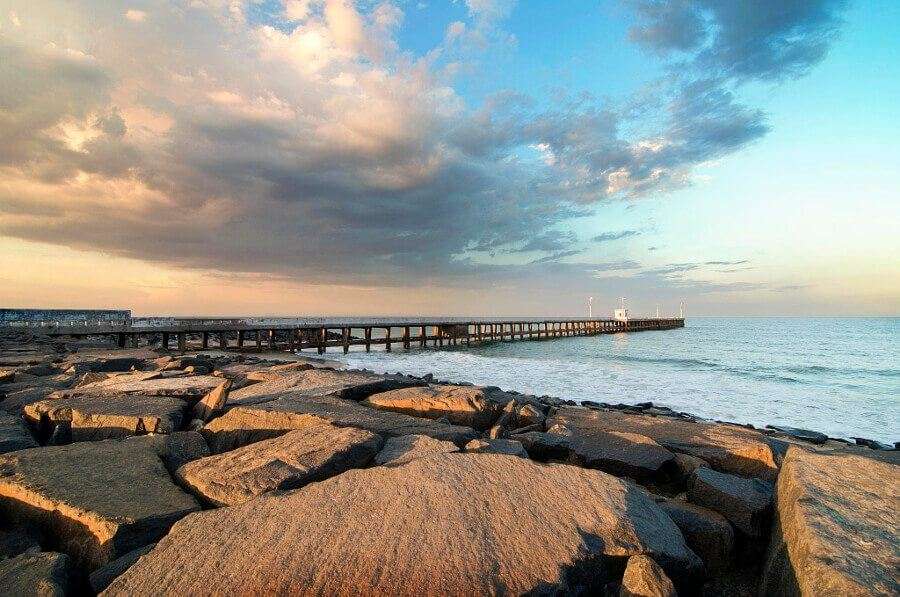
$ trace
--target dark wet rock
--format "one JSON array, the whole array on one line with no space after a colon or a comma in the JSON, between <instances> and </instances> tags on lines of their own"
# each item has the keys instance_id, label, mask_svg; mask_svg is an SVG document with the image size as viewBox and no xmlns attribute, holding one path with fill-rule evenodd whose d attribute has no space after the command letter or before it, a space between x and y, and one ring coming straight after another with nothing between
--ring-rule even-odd
<instances>
[{"instance_id":1,"label":"dark wet rock","mask_svg":"<svg viewBox=\"0 0 900 597\"><path fill-rule=\"evenodd\" d=\"M735 533L727 519L717 512L697 505L674 500L665 500L659 504L680 529L689 547L703 560L707 570L713 572L721 572L728 568L732 563L735 540Z\"/></svg>"},{"instance_id":2,"label":"dark wet rock","mask_svg":"<svg viewBox=\"0 0 900 597\"><path fill-rule=\"evenodd\" d=\"M731 473L774 480L777 471L771 448L762 434L732 425L714 424L689 421L678 418L628 414L614 410L598 411L575 407L562 407L547 423L548 428L558 424L569 429L580 429L611 432L635 433L649 437L668 450L692 455L706 460L713 468Z\"/></svg>"},{"instance_id":3,"label":"dark wet rock","mask_svg":"<svg viewBox=\"0 0 900 597\"><path fill-rule=\"evenodd\" d=\"M485 440L479 439L475 439L465 445L465 451L468 453L489 453L502 454L527 458L530 456L520 441L508 439L491 439Z\"/></svg>"},{"instance_id":4,"label":"dark wet rock","mask_svg":"<svg viewBox=\"0 0 900 597\"><path fill-rule=\"evenodd\" d=\"M13 382L15 378L15 374L16 370L12 368L0 368L0 384L5 384Z\"/></svg>"},{"instance_id":5,"label":"dark wet rock","mask_svg":"<svg viewBox=\"0 0 900 597\"><path fill-rule=\"evenodd\" d=\"M0 453L4 453L19 450L36 447L39 445L25 424L21 416L17 415L0 412Z\"/></svg>"},{"instance_id":6,"label":"dark wet rock","mask_svg":"<svg viewBox=\"0 0 900 597\"><path fill-rule=\"evenodd\" d=\"M391 437L414 434L426 435L438 439L451 441L460 447L478 435L472 428L456 426L388 411L381 411L363 406L356 402L327 395L315 397L301 391L292 398L290 393L283 394L283 398L254 405L242 406L233 406L222 416L212 420L202 431L212 451L218 453L264 439L269 439L294 429L302 429L312 424L318 424L324 421L340 427L354 427L367 430L380 435Z\"/></svg>"},{"instance_id":7,"label":"dark wet rock","mask_svg":"<svg viewBox=\"0 0 900 597\"><path fill-rule=\"evenodd\" d=\"M306 594L351 595L408 595L426 592L442 595L461 595L586 592L597 591L621 574L626 556L650 554L672 578L694 575L703 564L686 546L676 526L646 494L605 473L564 465L542 465L520 458L488 454L446 454L417 459L402 466L353 470L293 492L261 497L245 504L192 515L174 526L172 531L107 589L107 595L222 593L273 594L296 592L299 586Z\"/></svg>"},{"instance_id":8,"label":"dark wet rock","mask_svg":"<svg viewBox=\"0 0 900 597\"><path fill-rule=\"evenodd\" d=\"M200 507L195 499L184 492L173 483L152 443L158 439L147 437L36 448L0 455L0 510L4 516L40 533L43 546L70 554L81 565L90 569L103 564L137 547L156 540L166 533L172 523Z\"/></svg>"},{"instance_id":9,"label":"dark wet rock","mask_svg":"<svg viewBox=\"0 0 900 597\"><path fill-rule=\"evenodd\" d=\"M774 528L759 594L772 595L900 595L900 557L897 552L900 541L897 520L898 490L898 469L896 465L857 455L819 454L793 446L785 458L777 484L777 503Z\"/></svg>"},{"instance_id":10,"label":"dark wet rock","mask_svg":"<svg viewBox=\"0 0 900 597\"><path fill-rule=\"evenodd\" d=\"M819 432L799 428L784 426L768 425L767 428L775 430L785 434L791 437L819 445L823 444L829 439L827 435Z\"/></svg>"},{"instance_id":11,"label":"dark wet rock","mask_svg":"<svg viewBox=\"0 0 900 597\"><path fill-rule=\"evenodd\" d=\"M238 504L270 491L299 488L314 481L322 480L350 469L367 465L379 451L383 442L381 437L370 432L352 428L339 428L326 423L320 424L289 432L279 437L254 443L227 453L205 457L186 464L177 470L176 475L179 480L205 501L218 506Z\"/></svg>"},{"instance_id":12,"label":"dark wet rock","mask_svg":"<svg viewBox=\"0 0 900 597\"><path fill-rule=\"evenodd\" d=\"M654 560L646 555L632 555L628 560L621 584L620 597L677 597L674 585L665 572Z\"/></svg>"},{"instance_id":13,"label":"dark wet rock","mask_svg":"<svg viewBox=\"0 0 900 597\"><path fill-rule=\"evenodd\" d=\"M854 437L854 439L857 445L868 447L875 450L893 450L892 446L888 444L866 438Z\"/></svg>"},{"instance_id":14,"label":"dark wet rock","mask_svg":"<svg viewBox=\"0 0 900 597\"><path fill-rule=\"evenodd\" d=\"M380 452L375 457L375 465L398 465L420 458L437 454L459 452L459 448L452 442L436 439L423 435L406 435L397 437L388 438Z\"/></svg>"},{"instance_id":15,"label":"dark wet rock","mask_svg":"<svg viewBox=\"0 0 900 597\"><path fill-rule=\"evenodd\" d=\"M89 584L95 593L99 593L106 589L116 578L120 576L142 556L147 554L155 547L156 543L152 543L131 551L110 562L102 567L96 570L89 575Z\"/></svg>"},{"instance_id":16,"label":"dark wet rock","mask_svg":"<svg viewBox=\"0 0 900 597\"><path fill-rule=\"evenodd\" d=\"M768 531L773 495L773 486L769 482L753 478L749 479L723 473L706 468L698 468L690 481L689 498L691 502L719 512L738 529L751 536L758 537Z\"/></svg>"},{"instance_id":17,"label":"dark wet rock","mask_svg":"<svg viewBox=\"0 0 900 597\"><path fill-rule=\"evenodd\" d=\"M47 553L25 554L0 561L0 594L11 596L65 597L75 590L74 573L71 560L65 554L46 552Z\"/></svg>"},{"instance_id":18,"label":"dark wet rock","mask_svg":"<svg viewBox=\"0 0 900 597\"><path fill-rule=\"evenodd\" d=\"M63 424L69 431L71 441L93 441L153 433L166 434L178 430L183 423L188 404L177 397L113 393L88 393L66 398L45 400L28 405L24 409L25 418L42 429L43 437L50 436L58 425Z\"/></svg>"}]
</instances>

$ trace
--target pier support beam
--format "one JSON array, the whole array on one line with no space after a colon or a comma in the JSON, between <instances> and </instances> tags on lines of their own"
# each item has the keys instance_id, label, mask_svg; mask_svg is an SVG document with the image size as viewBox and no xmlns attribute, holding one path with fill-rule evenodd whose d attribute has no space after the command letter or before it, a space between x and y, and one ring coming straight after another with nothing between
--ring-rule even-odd
<instances>
[{"instance_id":1,"label":"pier support beam","mask_svg":"<svg viewBox=\"0 0 900 597\"><path fill-rule=\"evenodd\" d=\"M364 330L365 348L366 352L371 352L371 334L372 328L367 326Z\"/></svg>"},{"instance_id":2,"label":"pier support beam","mask_svg":"<svg viewBox=\"0 0 900 597\"><path fill-rule=\"evenodd\" d=\"M344 354L347 354L349 352L351 329L344 326L342 329L342 345Z\"/></svg>"},{"instance_id":3,"label":"pier support beam","mask_svg":"<svg viewBox=\"0 0 900 597\"><path fill-rule=\"evenodd\" d=\"M177 346L179 351L185 351L187 347L186 342L186 333L177 333Z\"/></svg>"}]
</instances>

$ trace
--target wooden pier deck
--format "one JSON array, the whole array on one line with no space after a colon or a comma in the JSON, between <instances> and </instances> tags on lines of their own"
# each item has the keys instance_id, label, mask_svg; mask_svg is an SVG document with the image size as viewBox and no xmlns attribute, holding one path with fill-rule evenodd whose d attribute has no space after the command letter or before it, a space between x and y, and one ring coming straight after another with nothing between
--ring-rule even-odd
<instances>
[{"instance_id":1,"label":"wooden pier deck","mask_svg":"<svg viewBox=\"0 0 900 597\"><path fill-rule=\"evenodd\" d=\"M668 330L684 327L684 320L679 318L649 318L624 321L609 319L560 319L444 321L339 321L289 325L250 323L240 320L181 320L172 325L142 326L120 324L64 325L43 326L39 330L46 335L67 337L112 336L119 347L138 346L142 337L149 343L180 350L218 348L250 348L295 351L314 348L321 355L329 348L341 348L346 354L352 346L364 346L367 352L374 346L383 345L388 352L396 345L406 349L414 347L474 345L490 342L544 340L566 337L624 333L654 330Z\"/></svg>"}]
</instances>

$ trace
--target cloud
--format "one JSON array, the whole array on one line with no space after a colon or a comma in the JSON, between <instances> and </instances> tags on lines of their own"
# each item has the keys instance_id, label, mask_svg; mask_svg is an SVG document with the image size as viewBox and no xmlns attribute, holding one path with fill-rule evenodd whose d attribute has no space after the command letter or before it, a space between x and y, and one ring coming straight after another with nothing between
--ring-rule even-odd
<instances>
[{"instance_id":1,"label":"cloud","mask_svg":"<svg viewBox=\"0 0 900 597\"><path fill-rule=\"evenodd\" d=\"M524 281L537 274L546 283L565 272L593 284L593 271L620 271L573 261L581 252L566 224L610 200L653 196L689 183L694 166L741 149L769 131L764 113L741 103L723 65L714 75L666 79L650 97L638 96L620 105L583 98L545 108L538 98L501 90L474 106L457 92L442 65L473 32L491 44L507 37L500 27L515 3L469 0L467 15L434 50L418 57L398 47L401 7L388 2L357 5L344 0L289 1L264 20L241 2L196 1L183 6L163 3L153 10L153 27L124 27L122 7L98 1L30 3L16 2L22 27L5 29L0 52L0 234L196 270L278 276L306 282L391 285L437 282L476 285L482 279ZM724 36L719 56L734 46L730 8L702 9L705 41L692 41L695 34L643 30L634 37L670 61L670 47L690 52L698 66L714 37ZM829 40L834 24L823 7L788 18L770 7L779 22L806 23L789 27L800 40ZM763 64L783 63L787 73L801 72L775 43L747 46L778 55L743 62L741 73L772 71ZM678 270L648 273L656 283ZM760 22L754 30L773 39ZM638 4L643 20L655 18ZM45 27L46 22L66 23L65 28Z\"/></svg>"},{"instance_id":2,"label":"cloud","mask_svg":"<svg viewBox=\"0 0 900 597\"><path fill-rule=\"evenodd\" d=\"M591 238L591 241L598 243L609 242L639 235L641 232L637 230L624 230L622 231L602 233Z\"/></svg>"},{"instance_id":3,"label":"cloud","mask_svg":"<svg viewBox=\"0 0 900 597\"><path fill-rule=\"evenodd\" d=\"M125 12L125 18L130 21L135 22L143 22L146 18L147 15L145 11L134 9L130 9Z\"/></svg>"}]
</instances>

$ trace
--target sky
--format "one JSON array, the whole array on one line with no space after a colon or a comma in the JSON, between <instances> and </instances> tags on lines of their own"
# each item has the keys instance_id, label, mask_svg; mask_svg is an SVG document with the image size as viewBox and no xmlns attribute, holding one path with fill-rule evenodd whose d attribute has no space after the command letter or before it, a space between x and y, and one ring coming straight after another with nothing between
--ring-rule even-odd
<instances>
[{"instance_id":1,"label":"sky","mask_svg":"<svg viewBox=\"0 0 900 597\"><path fill-rule=\"evenodd\" d=\"M676 312L683 301L687 315L900 315L900 3L892 0L566 0L248 0L0 0L0 307L129 308L136 314L209 315L391 315L574 316L586 314L588 297L601 315L626 297L633 314Z\"/></svg>"}]
</instances>

